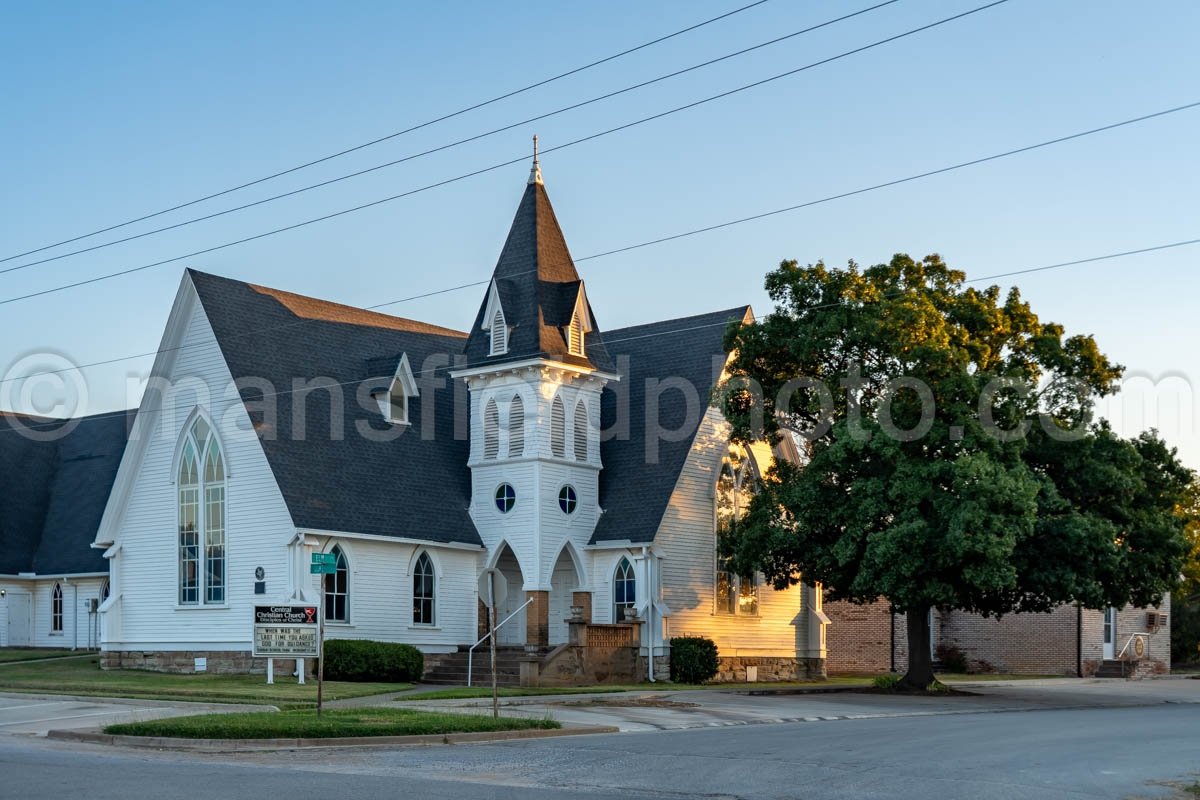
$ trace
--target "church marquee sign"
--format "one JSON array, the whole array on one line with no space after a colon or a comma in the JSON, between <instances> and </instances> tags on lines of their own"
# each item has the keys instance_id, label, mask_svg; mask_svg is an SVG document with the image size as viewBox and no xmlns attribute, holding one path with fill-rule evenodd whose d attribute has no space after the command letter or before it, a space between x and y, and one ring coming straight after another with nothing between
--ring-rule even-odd
<instances>
[{"instance_id":1,"label":"church marquee sign","mask_svg":"<svg viewBox=\"0 0 1200 800\"><path fill-rule=\"evenodd\" d=\"M259 658L319 658L319 605L255 605L254 612L253 656Z\"/></svg>"}]
</instances>

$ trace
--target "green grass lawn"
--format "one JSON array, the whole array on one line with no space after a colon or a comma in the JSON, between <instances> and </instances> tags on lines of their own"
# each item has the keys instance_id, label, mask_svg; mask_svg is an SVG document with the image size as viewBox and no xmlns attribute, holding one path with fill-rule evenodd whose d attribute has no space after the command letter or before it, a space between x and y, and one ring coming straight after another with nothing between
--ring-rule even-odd
<instances>
[{"instance_id":1,"label":"green grass lawn","mask_svg":"<svg viewBox=\"0 0 1200 800\"><path fill-rule=\"evenodd\" d=\"M80 657L88 654L87 652L73 651L66 649L12 648L11 647L0 648L0 664L40 659L47 659L69 657Z\"/></svg>"},{"instance_id":2,"label":"green grass lawn","mask_svg":"<svg viewBox=\"0 0 1200 800\"><path fill-rule=\"evenodd\" d=\"M110 725L103 730L107 734L185 738L242 739L271 738L320 738L357 736L387 736L541 729L556 729L562 726L553 720L503 717L496 719L489 716L430 712L401 708L371 708L326 710L318 719L314 709L236 714L215 714Z\"/></svg>"},{"instance_id":3,"label":"green grass lawn","mask_svg":"<svg viewBox=\"0 0 1200 800\"><path fill-rule=\"evenodd\" d=\"M0 668L0 691L11 691L171 700L304 706L315 705L317 685L314 679L300 686L293 677L276 675L276 684L267 686L263 675L168 674L137 670L100 670L97 656L25 664L14 663ZM411 684L375 683L354 683L325 681L324 699L333 700L409 689Z\"/></svg>"}]
</instances>

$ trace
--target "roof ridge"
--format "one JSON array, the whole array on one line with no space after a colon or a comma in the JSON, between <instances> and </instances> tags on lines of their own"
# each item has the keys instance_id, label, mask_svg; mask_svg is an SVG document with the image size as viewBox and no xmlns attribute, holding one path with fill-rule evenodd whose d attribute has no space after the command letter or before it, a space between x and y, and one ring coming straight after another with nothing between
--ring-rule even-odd
<instances>
[{"instance_id":1,"label":"roof ridge","mask_svg":"<svg viewBox=\"0 0 1200 800\"><path fill-rule=\"evenodd\" d=\"M623 327L606 330L603 335L605 339L620 333L627 332L641 328L646 328L673 322L684 322L723 314L727 314L730 318L743 316L751 307L750 303L738 306L674 318L635 324Z\"/></svg>"},{"instance_id":2,"label":"roof ridge","mask_svg":"<svg viewBox=\"0 0 1200 800\"><path fill-rule=\"evenodd\" d=\"M297 309L310 305L309 313L319 308L337 313L331 317L320 317L330 321L339 321L351 324L369 324L368 320L373 319L385 324L380 327L409 329L413 332L464 338L469 334L462 331L435 324L333 301L206 272L187 267L188 274L244 285L256 292L275 298L297 316L304 317ZM299 302L289 305L284 298Z\"/></svg>"}]
</instances>

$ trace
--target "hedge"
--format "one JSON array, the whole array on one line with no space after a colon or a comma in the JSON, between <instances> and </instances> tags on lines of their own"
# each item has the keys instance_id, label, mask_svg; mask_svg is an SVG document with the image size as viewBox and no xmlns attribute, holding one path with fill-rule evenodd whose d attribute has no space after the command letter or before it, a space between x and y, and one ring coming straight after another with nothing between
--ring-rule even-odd
<instances>
[{"instance_id":1,"label":"hedge","mask_svg":"<svg viewBox=\"0 0 1200 800\"><path fill-rule=\"evenodd\" d=\"M420 679L424 670L424 655L412 645L365 640L336 639L327 641L324 646L324 676L330 680L360 682L412 682Z\"/></svg>"},{"instance_id":2,"label":"hedge","mask_svg":"<svg viewBox=\"0 0 1200 800\"><path fill-rule=\"evenodd\" d=\"M670 640L670 676L672 681L681 683L698 684L712 679L718 673L718 651L714 642L707 637L677 637Z\"/></svg>"}]
</instances>

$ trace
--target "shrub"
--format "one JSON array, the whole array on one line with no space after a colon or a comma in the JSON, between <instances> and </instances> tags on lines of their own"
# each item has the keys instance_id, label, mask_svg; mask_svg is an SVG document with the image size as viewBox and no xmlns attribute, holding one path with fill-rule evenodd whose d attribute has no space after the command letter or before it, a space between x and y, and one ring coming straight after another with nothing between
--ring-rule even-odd
<instances>
[{"instance_id":1,"label":"shrub","mask_svg":"<svg viewBox=\"0 0 1200 800\"><path fill-rule=\"evenodd\" d=\"M713 678L718 673L718 652L715 643L709 638L691 636L689 637L677 637L670 640L671 651L670 656L670 679L675 682L700 684Z\"/></svg>"},{"instance_id":2,"label":"shrub","mask_svg":"<svg viewBox=\"0 0 1200 800\"><path fill-rule=\"evenodd\" d=\"M942 664L946 672L957 674L962 674L968 672L969 665L965 652L956 646L943 644L936 647L936 654L937 658Z\"/></svg>"},{"instance_id":3,"label":"shrub","mask_svg":"<svg viewBox=\"0 0 1200 800\"><path fill-rule=\"evenodd\" d=\"M349 640L337 639L325 642L324 649L325 664L324 673L326 678L332 680L359 682L412 682L420 679L424 669L424 655L412 645L365 640Z\"/></svg>"},{"instance_id":4,"label":"shrub","mask_svg":"<svg viewBox=\"0 0 1200 800\"><path fill-rule=\"evenodd\" d=\"M901 680L901 675L893 673L880 675L875 677L872 682L874 688L887 691L893 691Z\"/></svg>"}]
</instances>

